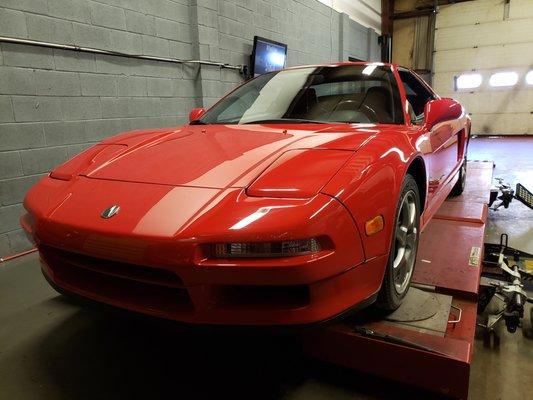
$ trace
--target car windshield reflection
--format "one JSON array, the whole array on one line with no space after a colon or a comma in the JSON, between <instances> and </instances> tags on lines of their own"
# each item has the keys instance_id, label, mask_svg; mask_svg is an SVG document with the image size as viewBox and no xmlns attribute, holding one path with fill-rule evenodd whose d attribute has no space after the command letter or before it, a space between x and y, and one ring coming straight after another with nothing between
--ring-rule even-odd
<instances>
[{"instance_id":1,"label":"car windshield reflection","mask_svg":"<svg viewBox=\"0 0 533 400\"><path fill-rule=\"evenodd\" d=\"M398 88L390 67L375 63L374 64L303 67L264 74L245 83L214 106L194 124L228 124L291 123L295 124L320 123L359 123L402 124L404 121Z\"/></svg>"}]
</instances>

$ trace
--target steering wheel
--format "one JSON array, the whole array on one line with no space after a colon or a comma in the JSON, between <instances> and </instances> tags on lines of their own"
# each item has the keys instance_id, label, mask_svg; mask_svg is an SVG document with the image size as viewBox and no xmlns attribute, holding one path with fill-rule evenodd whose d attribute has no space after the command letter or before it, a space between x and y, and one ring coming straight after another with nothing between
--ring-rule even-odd
<instances>
[{"instance_id":1,"label":"steering wheel","mask_svg":"<svg viewBox=\"0 0 533 400\"><path fill-rule=\"evenodd\" d=\"M343 101L339 101L333 109L329 114L328 118L332 120L347 122L352 123L370 123L372 122L364 112L358 111L361 105L359 101L351 100L345 100Z\"/></svg>"},{"instance_id":2,"label":"steering wheel","mask_svg":"<svg viewBox=\"0 0 533 400\"><path fill-rule=\"evenodd\" d=\"M365 104L361 104L360 108L364 108L364 110L362 110L363 114L367 115L367 116L372 122L377 123L379 122L379 118L375 110L372 109L372 108Z\"/></svg>"}]
</instances>

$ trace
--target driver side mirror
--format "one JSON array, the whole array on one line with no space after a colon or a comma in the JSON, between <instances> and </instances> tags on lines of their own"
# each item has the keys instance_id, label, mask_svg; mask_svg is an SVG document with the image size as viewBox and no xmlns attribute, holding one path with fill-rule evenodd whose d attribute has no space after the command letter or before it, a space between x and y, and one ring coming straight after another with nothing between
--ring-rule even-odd
<instances>
[{"instance_id":1,"label":"driver side mirror","mask_svg":"<svg viewBox=\"0 0 533 400\"><path fill-rule=\"evenodd\" d=\"M424 112L426 128L430 130L438 123L459 118L463 114L464 110L460 103L453 99L449 98L443 98L436 100L432 100L426 103Z\"/></svg>"},{"instance_id":2,"label":"driver side mirror","mask_svg":"<svg viewBox=\"0 0 533 400\"><path fill-rule=\"evenodd\" d=\"M197 120L201 118L201 116L205 113L205 109L203 108L194 108L190 111L189 116L189 122L192 122Z\"/></svg>"}]
</instances>

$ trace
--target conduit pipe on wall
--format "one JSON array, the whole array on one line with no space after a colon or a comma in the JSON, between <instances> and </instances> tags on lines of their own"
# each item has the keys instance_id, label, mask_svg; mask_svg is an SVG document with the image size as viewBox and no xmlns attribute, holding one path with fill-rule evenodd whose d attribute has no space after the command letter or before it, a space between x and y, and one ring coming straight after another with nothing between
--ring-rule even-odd
<instances>
[{"instance_id":1,"label":"conduit pipe on wall","mask_svg":"<svg viewBox=\"0 0 533 400\"><path fill-rule=\"evenodd\" d=\"M242 73L244 72L244 66L240 65L234 65L216 62L197 60L183 60L179 59L144 55L126 53L80 46L46 42L28 39L24 39L0 36L0 42L6 43L27 45L75 51L89 53L106 55L147 60L164 62L182 64L192 64L214 66L221 68L236 70Z\"/></svg>"}]
</instances>

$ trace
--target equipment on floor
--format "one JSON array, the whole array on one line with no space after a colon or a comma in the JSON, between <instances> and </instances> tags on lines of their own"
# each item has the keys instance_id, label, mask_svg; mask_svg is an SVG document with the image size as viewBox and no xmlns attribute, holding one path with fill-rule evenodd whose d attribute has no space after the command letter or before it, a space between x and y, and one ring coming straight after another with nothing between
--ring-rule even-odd
<instances>
[{"instance_id":1,"label":"equipment on floor","mask_svg":"<svg viewBox=\"0 0 533 400\"><path fill-rule=\"evenodd\" d=\"M492 210L497 210L501 207L508 208L513 199L517 199L518 200L531 209L533 209L533 194L520 183L517 184L514 191L509 183L504 183L503 178L495 178L496 184L491 187L489 206ZM497 204L493 205L496 200L500 200Z\"/></svg>"},{"instance_id":2,"label":"equipment on floor","mask_svg":"<svg viewBox=\"0 0 533 400\"><path fill-rule=\"evenodd\" d=\"M513 334L521 324L524 314L524 307L526 302L533 303L533 299L528 296L524 288L528 281L533 282L533 271L527 269L528 264L533 263L533 255L521 251L508 246L508 234L501 234L499 244L486 243L484 257L478 304L478 314L482 314L485 310L485 323L479 325L486 329L486 335L493 335L495 326L499 321L504 320L508 331Z\"/></svg>"}]
</instances>

